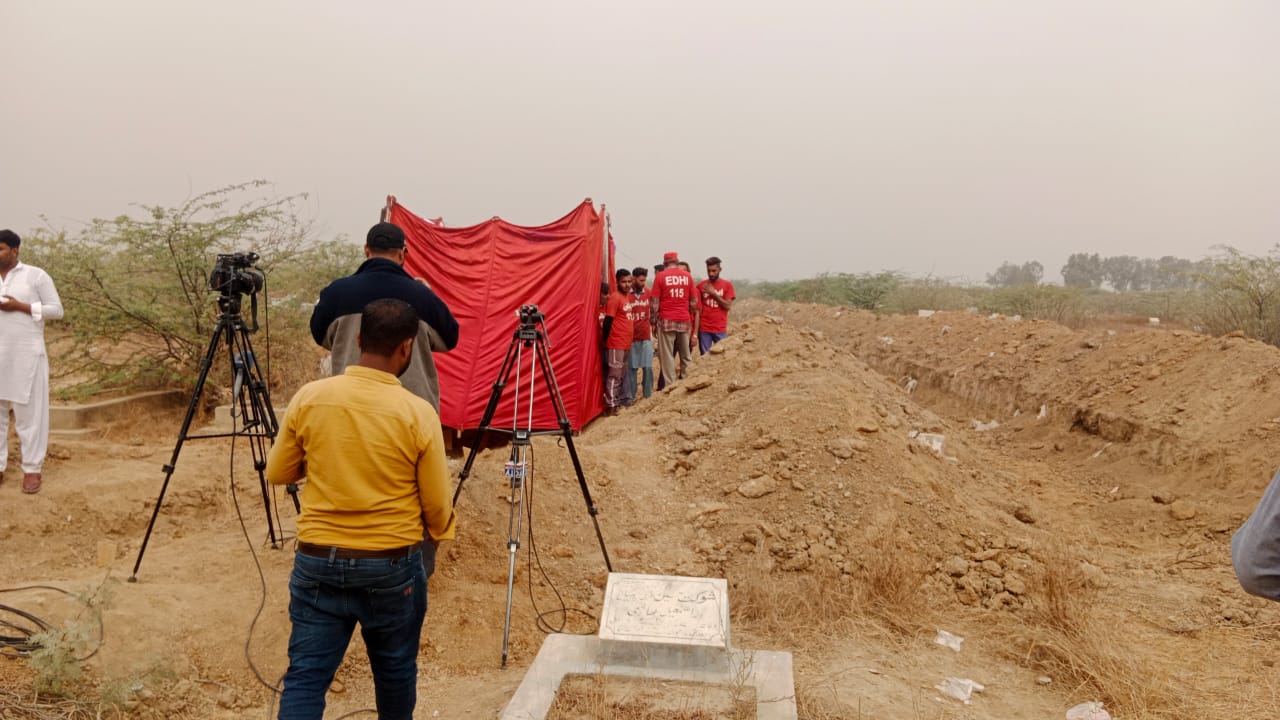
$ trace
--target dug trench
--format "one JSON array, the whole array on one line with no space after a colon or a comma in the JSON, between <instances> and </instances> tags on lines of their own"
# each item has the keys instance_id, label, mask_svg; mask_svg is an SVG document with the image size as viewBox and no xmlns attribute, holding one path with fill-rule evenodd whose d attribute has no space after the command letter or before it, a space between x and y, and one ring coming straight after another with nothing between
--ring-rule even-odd
<instances>
[{"instance_id":1,"label":"dug trench","mask_svg":"<svg viewBox=\"0 0 1280 720\"><path fill-rule=\"evenodd\" d=\"M575 440L615 571L728 577L735 646L792 651L801 718L1050 718L1081 702L1100 699L1120 718L1274 717L1280 678L1265 649L1276 645L1280 611L1239 592L1229 569L1228 537L1256 500L1274 466L1268 442L1280 432L1280 403L1267 395L1280 370L1280 350L1241 338L1210 338L1178 331L1096 327L1087 330L963 314L887 317L829 307L742 301L735 308L730 338L693 364L688 378L621 414L592 422ZM0 571L9 586L47 584L77 590L107 589L111 598L100 604L106 641L88 665L86 694L121 685L129 717L264 717L273 698L246 661L270 684L286 666L288 552L266 550L257 483L241 447L232 465L226 443L191 444L184 450L137 584L125 584L172 445L152 424L117 429L108 439L56 441L43 493L25 498L7 481L0 489L0 503L23 510L0 518ZM536 439L531 524L518 562L509 668L499 669L507 572L508 501L503 448L481 451L459 505L460 538L445 546L434 578L421 656L419 717L494 717L510 697L549 627L593 633L605 577L603 559L567 452L554 438ZM372 683L357 637L329 695L330 717L372 706ZM11 603L63 621L84 614L72 604L29 589L9 596ZM971 678L986 687L965 705L935 689L947 677ZM2 659L2 686L29 689L34 673L24 660ZM629 706L628 717L706 718L696 706L681 714ZM958 653L933 642L939 628L966 638ZM263 571L262 581L239 526L236 500ZM292 510L285 508L281 524L291 533Z\"/></svg>"}]
</instances>

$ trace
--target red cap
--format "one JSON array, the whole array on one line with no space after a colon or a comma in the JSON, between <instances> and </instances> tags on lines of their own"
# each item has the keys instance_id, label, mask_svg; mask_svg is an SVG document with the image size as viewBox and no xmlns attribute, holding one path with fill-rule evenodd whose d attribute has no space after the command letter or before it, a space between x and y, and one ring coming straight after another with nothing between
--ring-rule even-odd
<instances>
[{"instance_id":1,"label":"red cap","mask_svg":"<svg viewBox=\"0 0 1280 720\"><path fill-rule=\"evenodd\" d=\"M675 263L679 261L678 254L675 252L666 252L663 257L664 264L671 263Z\"/></svg>"}]
</instances>

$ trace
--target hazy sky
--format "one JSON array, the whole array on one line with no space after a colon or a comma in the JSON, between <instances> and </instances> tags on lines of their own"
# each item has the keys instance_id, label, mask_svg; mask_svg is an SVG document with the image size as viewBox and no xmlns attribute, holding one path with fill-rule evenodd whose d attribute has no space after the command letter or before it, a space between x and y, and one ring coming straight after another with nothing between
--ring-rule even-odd
<instances>
[{"instance_id":1,"label":"hazy sky","mask_svg":"<svg viewBox=\"0 0 1280 720\"><path fill-rule=\"evenodd\" d=\"M246 2L3 0L0 4L0 224L23 232L47 215L58 228L124 212L131 203L177 205L192 193L256 178L272 180L280 194L307 192L321 237L363 236L389 192L416 213L464 226L498 215L523 225L551 222L587 197L609 204L623 264L653 264L670 248L695 261L720 254L728 278L784 279L830 272L898 271L980 281L1003 261L1039 260L1051 281L1072 251L1200 258L1219 243L1262 254L1280 239L1280 4L1271 0L1012 0L678 1Z\"/></svg>"}]
</instances>

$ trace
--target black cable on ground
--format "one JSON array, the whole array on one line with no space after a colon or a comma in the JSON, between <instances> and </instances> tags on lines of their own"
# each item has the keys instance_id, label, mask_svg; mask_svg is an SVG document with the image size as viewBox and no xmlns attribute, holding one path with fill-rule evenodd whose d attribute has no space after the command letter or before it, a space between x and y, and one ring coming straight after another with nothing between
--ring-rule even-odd
<instances>
[{"instance_id":1,"label":"black cable on ground","mask_svg":"<svg viewBox=\"0 0 1280 720\"><path fill-rule=\"evenodd\" d=\"M19 633L16 635L0 635L0 655L15 657L26 657L43 646L34 640L34 635L54 629L53 624L33 614L8 605L0 605L0 612L13 614L34 624L34 628L23 626L11 621L0 619L0 626ZM80 594L53 586L43 585L32 585L10 588L0 588L0 594L30 590L51 590L75 598L81 598ZM95 656L101 648L105 637L105 630L100 614L95 613L98 627L97 645L87 655L71 658L77 663L86 661ZM81 616L84 610L90 608L97 595L96 591L84 603L84 607L73 621Z\"/></svg>"},{"instance_id":2,"label":"black cable on ground","mask_svg":"<svg viewBox=\"0 0 1280 720\"><path fill-rule=\"evenodd\" d=\"M5 632L16 631L17 635L0 635L0 654L15 656L28 656L33 651L39 649L40 645L33 640L33 636L50 629L50 625L38 617L14 607L6 605L0 605L0 612L16 615L34 624L34 628L23 626L7 620L0 619L0 627L4 628Z\"/></svg>"},{"instance_id":3,"label":"black cable on ground","mask_svg":"<svg viewBox=\"0 0 1280 720\"><path fill-rule=\"evenodd\" d=\"M529 458L525 481L527 489L526 512L528 523L529 546L527 554L527 584L530 601L535 613L535 623L539 630L547 634L563 633L570 613L578 613L593 621L597 618L585 610L567 607L562 595L546 571L538 554L534 537L533 498L533 470L534 466L533 447L531 442L528 448ZM540 613L533 591L532 576L535 562L542 577L555 596L559 608ZM560 616L559 624L554 625L546 619L550 616ZM593 632L569 633L579 635L593 635Z\"/></svg>"},{"instance_id":4,"label":"black cable on ground","mask_svg":"<svg viewBox=\"0 0 1280 720\"><path fill-rule=\"evenodd\" d=\"M267 596L267 587L264 572L250 536L238 500L234 478L235 438L233 417L232 436L229 469L230 487L233 504L244 537L259 576L261 592L259 605L250 623L244 647L244 652L247 663L259 682L268 689L277 694L281 692L278 682L274 685L268 682L263 676L252 659L250 648L254 629L265 608ZM233 410L235 400L233 397Z\"/></svg>"}]
</instances>

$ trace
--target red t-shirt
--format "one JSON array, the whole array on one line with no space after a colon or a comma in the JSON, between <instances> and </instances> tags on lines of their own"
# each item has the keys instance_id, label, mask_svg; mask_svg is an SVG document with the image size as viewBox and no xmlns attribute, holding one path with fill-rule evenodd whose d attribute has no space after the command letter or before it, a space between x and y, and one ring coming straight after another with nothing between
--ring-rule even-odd
<instances>
[{"instance_id":1,"label":"red t-shirt","mask_svg":"<svg viewBox=\"0 0 1280 720\"><path fill-rule=\"evenodd\" d=\"M627 295L628 305L628 313L633 323L633 342L648 340L652 338L649 316L651 293L646 290L638 294L633 291Z\"/></svg>"},{"instance_id":2,"label":"red t-shirt","mask_svg":"<svg viewBox=\"0 0 1280 720\"><path fill-rule=\"evenodd\" d=\"M725 300L732 301L736 297L732 283L726 279L720 278L715 281L704 280L696 286L699 293L701 316L699 327L699 332L720 333L727 333L727 325L728 311L721 307L717 301L704 288L709 285L721 294Z\"/></svg>"},{"instance_id":3,"label":"red t-shirt","mask_svg":"<svg viewBox=\"0 0 1280 720\"><path fill-rule=\"evenodd\" d=\"M617 291L610 293L606 305L605 316L613 319L605 347L612 350L629 350L631 346L633 333L632 323L626 310L627 296Z\"/></svg>"},{"instance_id":4,"label":"red t-shirt","mask_svg":"<svg viewBox=\"0 0 1280 720\"><path fill-rule=\"evenodd\" d=\"M691 321L690 300L695 290L692 275L677 266L663 270L655 275L653 292L659 301L658 318L662 320L683 321Z\"/></svg>"}]
</instances>

